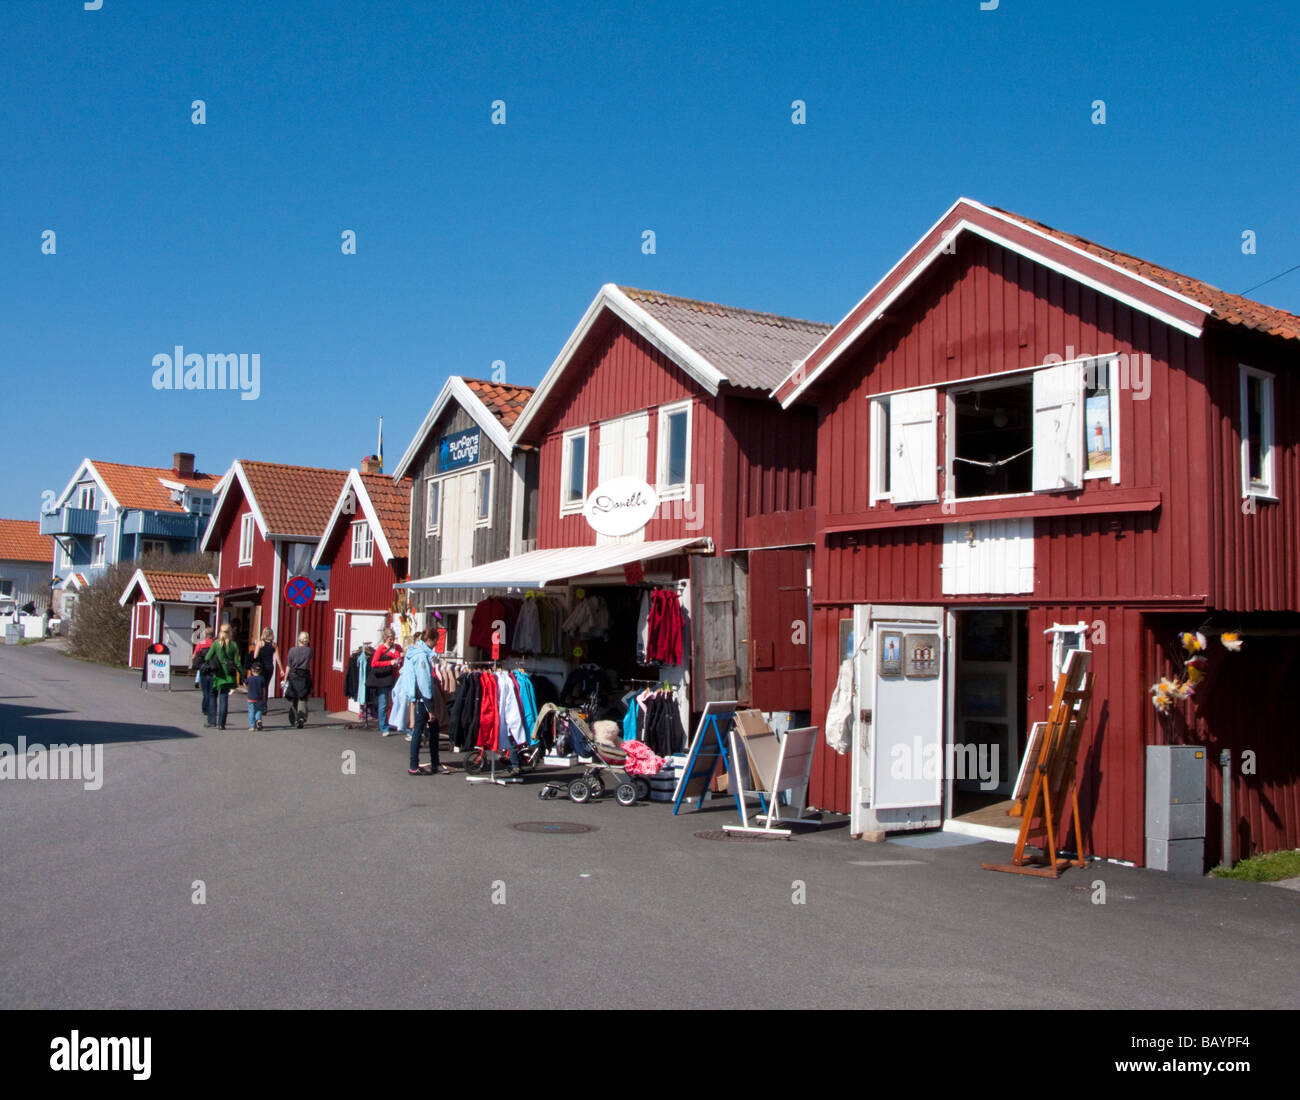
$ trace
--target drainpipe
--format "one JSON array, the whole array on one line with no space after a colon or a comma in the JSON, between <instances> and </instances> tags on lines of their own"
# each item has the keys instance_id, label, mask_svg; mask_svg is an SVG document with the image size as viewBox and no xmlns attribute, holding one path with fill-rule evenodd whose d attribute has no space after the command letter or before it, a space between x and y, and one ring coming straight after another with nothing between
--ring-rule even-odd
<instances>
[{"instance_id":1,"label":"drainpipe","mask_svg":"<svg viewBox=\"0 0 1300 1100\"><path fill-rule=\"evenodd\" d=\"M1233 830L1231 780L1231 752L1225 747L1220 753L1222 796L1221 800L1222 816L1222 854L1221 861L1226 868L1231 869L1235 862L1233 852Z\"/></svg>"}]
</instances>

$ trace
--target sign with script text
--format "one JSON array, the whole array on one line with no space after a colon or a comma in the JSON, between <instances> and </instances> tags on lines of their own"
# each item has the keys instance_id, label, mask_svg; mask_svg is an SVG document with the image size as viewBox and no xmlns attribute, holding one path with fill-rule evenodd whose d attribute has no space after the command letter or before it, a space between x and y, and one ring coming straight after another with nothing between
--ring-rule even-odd
<instances>
[{"instance_id":1,"label":"sign with script text","mask_svg":"<svg viewBox=\"0 0 1300 1100\"><path fill-rule=\"evenodd\" d=\"M646 482L634 477L616 477L600 484L588 496L583 513L589 525L600 534L611 536L629 535L641 530L653 516L658 508L659 500L656 490Z\"/></svg>"}]
</instances>

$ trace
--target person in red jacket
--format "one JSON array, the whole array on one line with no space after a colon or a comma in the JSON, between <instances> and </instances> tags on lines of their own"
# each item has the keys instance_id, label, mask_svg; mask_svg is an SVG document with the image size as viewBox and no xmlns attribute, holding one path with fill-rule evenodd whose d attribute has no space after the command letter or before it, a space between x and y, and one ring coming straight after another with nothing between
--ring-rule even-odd
<instances>
[{"instance_id":1,"label":"person in red jacket","mask_svg":"<svg viewBox=\"0 0 1300 1100\"><path fill-rule=\"evenodd\" d=\"M387 724L393 688L402 663L403 655L402 649L396 642L395 631L391 628L386 628L383 633L381 645L377 647L371 660L371 669L367 687L374 689L379 713L379 726L381 735L387 737L392 731Z\"/></svg>"}]
</instances>

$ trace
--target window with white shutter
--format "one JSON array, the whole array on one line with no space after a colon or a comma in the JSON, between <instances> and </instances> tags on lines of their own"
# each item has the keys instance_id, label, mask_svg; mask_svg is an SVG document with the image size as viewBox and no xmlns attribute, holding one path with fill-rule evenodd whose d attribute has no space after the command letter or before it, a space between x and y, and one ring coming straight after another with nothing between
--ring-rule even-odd
<instances>
[{"instance_id":1,"label":"window with white shutter","mask_svg":"<svg viewBox=\"0 0 1300 1100\"><path fill-rule=\"evenodd\" d=\"M1081 488L1084 471L1083 363L1065 363L1035 371L1033 375L1033 489L1038 492Z\"/></svg>"},{"instance_id":2,"label":"window with white shutter","mask_svg":"<svg viewBox=\"0 0 1300 1100\"><path fill-rule=\"evenodd\" d=\"M889 404L890 475L891 498L894 504L934 501L938 499L937 482L937 389L893 394Z\"/></svg>"}]
</instances>

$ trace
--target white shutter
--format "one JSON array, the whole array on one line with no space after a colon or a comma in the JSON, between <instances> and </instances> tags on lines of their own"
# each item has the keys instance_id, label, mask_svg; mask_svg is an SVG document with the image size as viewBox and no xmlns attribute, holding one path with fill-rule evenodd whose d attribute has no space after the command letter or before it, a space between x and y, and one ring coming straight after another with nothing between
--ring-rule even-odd
<instances>
[{"instance_id":1,"label":"white shutter","mask_svg":"<svg viewBox=\"0 0 1300 1100\"><path fill-rule=\"evenodd\" d=\"M476 523L478 496L477 488L478 472L473 471L458 477L460 499L457 557L456 569L467 569L473 565L473 542Z\"/></svg>"},{"instance_id":2,"label":"white shutter","mask_svg":"<svg viewBox=\"0 0 1300 1100\"><path fill-rule=\"evenodd\" d=\"M890 459L891 497L894 504L937 500L937 389L894 394L890 400Z\"/></svg>"},{"instance_id":3,"label":"white shutter","mask_svg":"<svg viewBox=\"0 0 1300 1100\"><path fill-rule=\"evenodd\" d=\"M1002 521L986 521L945 525L942 561L942 592L946 595L1032 593L1034 586L1034 541L1033 520L1027 518Z\"/></svg>"},{"instance_id":4,"label":"white shutter","mask_svg":"<svg viewBox=\"0 0 1300 1100\"><path fill-rule=\"evenodd\" d=\"M599 424L598 447L597 480L598 485L622 474L623 456L624 420L611 420Z\"/></svg>"},{"instance_id":5,"label":"white shutter","mask_svg":"<svg viewBox=\"0 0 1300 1100\"><path fill-rule=\"evenodd\" d=\"M1033 489L1038 492L1082 487L1084 469L1083 390L1083 372L1081 363L1068 363L1035 371L1033 378Z\"/></svg>"},{"instance_id":6,"label":"white shutter","mask_svg":"<svg viewBox=\"0 0 1300 1100\"><path fill-rule=\"evenodd\" d=\"M648 430L649 420L648 411L623 419L623 451L621 476L629 476L648 481Z\"/></svg>"},{"instance_id":7,"label":"white shutter","mask_svg":"<svg viewBox=\"0 0 1300 1100\"><path fill-rule=\"evenodd\" d=\"M440 525L441 573L452 572L459 568L457 563L460 538L460 496L457 478L443 480L441 489L442 509Z\"/></svg>"}]
</instances>

